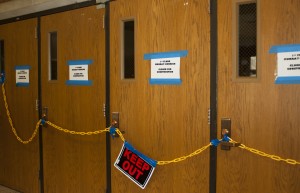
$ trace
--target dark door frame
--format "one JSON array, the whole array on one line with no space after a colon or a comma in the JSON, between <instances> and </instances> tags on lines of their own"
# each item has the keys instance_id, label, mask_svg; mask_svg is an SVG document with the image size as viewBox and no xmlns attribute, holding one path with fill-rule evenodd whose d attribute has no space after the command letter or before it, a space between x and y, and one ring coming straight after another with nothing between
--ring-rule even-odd
<instances>
[{"instance_id":1,"label":"dark door frame","mask_svg":"<svg viewBox=\"0 0 300 193\"><path fill-rule=\"evenodd\" d=\"M217 139L217 88L218 90L217 83L217 69L218 59L217 61L218 53L217 51L218 47L218 42L217 15L217 0L210 0L210 43L211 41L210 48L210 141L214 139ZM216 193L217 168L217 148L211 145L210 149L210 153L209 174L209 193Z\"/></svg>"}]
</instances>

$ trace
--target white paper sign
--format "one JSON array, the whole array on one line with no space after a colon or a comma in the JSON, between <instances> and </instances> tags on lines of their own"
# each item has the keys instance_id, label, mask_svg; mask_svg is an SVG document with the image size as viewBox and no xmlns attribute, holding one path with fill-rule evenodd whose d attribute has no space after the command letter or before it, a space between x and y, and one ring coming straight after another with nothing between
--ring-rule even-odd
<instances>
[{"instance_id":1,"label":"white paper sign","mask_svg":"<svg viewBox=\"0 0 300 193\"><path fill-rule=\"evenodd\" d=\"M69 80L88 80L88 65L69 65Z\"/></svg>"},{"instance_id":2,"label":"white paper sign","mask_svg":"<svg viewBox=\"0 0 300 193\"><path fill-rule=\"evenodd\" d=\"M180 57L176 57L172 58L165 58L155 59L151 59L151 78L154 79L180 79Z\"/></svg>"},{"instance_id":3,"label":"white paper sign","mask_svg":"<svg viewBox=\"0 0 300 193\"><path fill-rule=\"evenodd\" d=\"M17 69L16 72L16 83L29 83L29 69Z\"/></svg>"},{"instance_id":4,"label":"white paper sign","mask_svg":"<svg viewBox=\"0 0 300 193\"><path fill-rule=\"evenodd\" d=\"M277 73L278 77L284 77L295 76L299 76L300 78L300 52L284 52L280 53L277 53L277 65L278 65L277 69Z\"/></svg>"}]
</instances>

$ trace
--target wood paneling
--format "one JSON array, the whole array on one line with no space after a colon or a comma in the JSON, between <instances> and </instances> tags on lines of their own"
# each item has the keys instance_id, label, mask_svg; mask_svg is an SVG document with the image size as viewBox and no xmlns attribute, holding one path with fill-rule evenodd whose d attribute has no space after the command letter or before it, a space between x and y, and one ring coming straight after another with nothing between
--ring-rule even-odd
<instances>
[{"instance_id":1,"label":"wood paneling","mask_svg":"<svg viewBox=\"0 0 300 193\"><path fill-rule=\"evenodd\" d=\"M38 86L37 71L37 40L35 37L35 30L37 23L36 19L29 20L12 23L0 26L0 39L4 41L5 53L5 68L6 78L5 85L7 98L14 125L20 137L25 140L29 139L33 132L38 119L38 113L35 102L38 97L37 84ZM6 115L6 111L4 107L2 91L0 97L0 107L1 111L0 116L0 128L1 132L0 139L0 183L7 186L26 193L37 193L39 190L38 176L39 164L39 154L38 137L33 140L30 144L24 145L17 141L16 137L13 134ZM16 76L15 67L20 65L30 65L30 83L29 87L16 87Z\"/></svg>"},{"instance_id":2,"label":"wood paneling","mask_svg":"<svg viewBox=\"0 0 300 193\"><path fill-rule=\"evenodd\" d=\"M0 3L4 3L12 0L0 0Z\"/></svg>"},{"instance_id":3,"label":"wood paneling","mask_svg":"<svg viewBox=\"0 0 300 193\"><path fill-rule=\"evenodd\" d=\"M232 4L225 1L218 1L218 34L219 38L218 51L218 119L220 124L221 117L228 117L232 119L232 138L245 144L263 151L282 156L284 158L292 158L300 161L300 143L298 139L300 136L299 126L300 122L298 115L300 111L298 107L300 103L297 99L300 93L300 89L298 85L274 85L274 73L276 65L276 55L268 53L270 48L274 45L299 43L300 39L300 26L298 21L299 15L300 2L289 0L275 0L273 1L258 1L259 9L259 21L258 36L260 36L260 40L258 44L260 51L258 54L259 58L260 72L260 80L246 83L232 81ZM300 177L300 168L297 166L288 165L284 163L275 161L255 155L237 148L232 148L232 151L218 151L218 159L217 192L249 193L258 192L267 192L278 193L285 192L294 193L299 192L300 186L298 180Z\"/></svg>"},{"instance_id":4,"label":"wood paneling","mask_svg":"<svg viewBox=\"0 0 300 193\"><path fill-rule=\"evenodd\" d=\"M41 18L42 42L42 88L43 106L48 107L49 111L48 119L52 122L66 129L78 131L92 131L105 129L105 120L103 116L102 108L105 101L105 39L103 24L104 9L97 10L95 6L90 7L47 16ZM101 192L105 192L106 184L106 167L105 134L93 136L76 136L62 133L48 126L44 131L43 139L44 141L44 164L45 186L45 193L55 193L68 192L77 193L88 192L92 193ZM88 78L93 81L92 86L69 86L65 83L69 78L69 68L67 64L67 60L82 60L89 59L93 60L93 64L89 65L89 71ZM57 31L58 49L58 81L48 81L48 32Z\"/></svg>"},{"instance_id":5,"label":"wood paneling","mask_svg":"<svg viewBox=\"0 0 300 193\"><path fill-rule=\"evenodd\" d=\"M209 23L208 1L193 0L188 2L171 0L161 1L155 0L151 1L145 0L118 0L111 3L111 73L111 112L120 112L120 129L125 131L125 138L136 148L143 153L156 160L170 160L190 153L208 143L209 135L209 126L207 122L207 113L209 106L209 41ZM163 166L157 166L152 178L144 191L115 168L112 168L112 192L116 193L133 192L149 192L153 193L164 192L180 193L185 192L208 192L209 176L208 172L209 152L207 151L202 154L182 162ZM175 51L178 50L188 50L188 56L181 59L181 85L149 85L150 71L150 61L144 60L144 53ZM132 80L121 80L121 43L121 21L129 18L134 18L136 29L136 78ZM117 139L112 141L112 165L115 160L122 146L121 140Z\"/></svg>"}]
</instances>

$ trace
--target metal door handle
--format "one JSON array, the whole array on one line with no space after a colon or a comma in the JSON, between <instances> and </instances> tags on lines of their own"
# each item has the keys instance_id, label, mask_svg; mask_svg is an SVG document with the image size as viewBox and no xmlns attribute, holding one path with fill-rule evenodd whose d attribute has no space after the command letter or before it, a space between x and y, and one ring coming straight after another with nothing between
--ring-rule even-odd
<instances>
[{"instance_id":1,"label":"metal door handle","mask_svg":"<svg viewBox=\"0 0 300 193\"><path fill-rule=\"evenodd\" d=\"M225 135L229 137L230 139L231 135L231 119L229 118L222 118L221 121L221 138L223 139ZM236 147L240 146L240 143L235 143L222 141L220 144L221 146L221 150L225 150L229 151L231 148L232 147Z\"/></svg>"}]
</instances>

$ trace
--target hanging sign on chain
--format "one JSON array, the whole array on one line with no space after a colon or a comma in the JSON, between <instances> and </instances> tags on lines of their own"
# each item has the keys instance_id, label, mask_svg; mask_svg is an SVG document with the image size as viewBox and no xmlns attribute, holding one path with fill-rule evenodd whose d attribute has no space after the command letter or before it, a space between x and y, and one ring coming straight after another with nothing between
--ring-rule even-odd
<instances>
[{"instance_id":1,"label":"hanging sign on chain","mask_svg":"<svg viewBox=\"0 0 300 193\"><path fill-rule=\"evenodd\" d=\"M114 166L129 178L140 187L144 189L149 181L152 175L157 163L157 161L151 159L139 152L131 146L128 142L124 142L123 146L116 161L115 162Z\"/></svg>"},{"instance_id":2,"label":"hanging sign on chain","mask_svg":"<svg viewBox=\"0 0 300 193\"><path fill-rule=\"evenodd\" d=\"M187 56L188 51L186 50L182 50L184 51L165 52L159 53L153 53L145 54L144 57L145 60L151 60L151 73L150 84L181 84L182 82L180 78L180 58L183 57Z\"/></svg>"},{"instance_id":3,"label":"hanging sign on chain","mask_svg":"<svg viewBox=\"0 0 300 193\"><path fill-rule=\"evenodd\" d=\"M300 84L300 44L292 44L288 45L284 45L274 46L270 49L269 53L276 53L277 55L277 69L275 81L276 84Z\"/></svg>"},{"instance_id":4,"label":"hanging sign on chain","mask_svg":"<svg viewBox=\"0 0 300 193\"><path fill-rule=\"evenodd\" d=\"M22 66L15 66L16 76L16 86L19 87L25 87L29 86L29 72L31 68L32 67L28 65L24 65Z\"/></svg>"}]
</instances>

